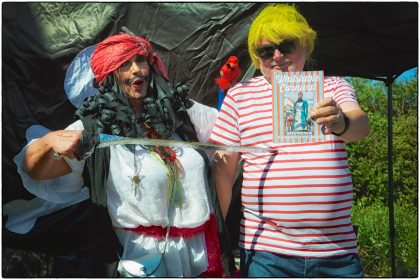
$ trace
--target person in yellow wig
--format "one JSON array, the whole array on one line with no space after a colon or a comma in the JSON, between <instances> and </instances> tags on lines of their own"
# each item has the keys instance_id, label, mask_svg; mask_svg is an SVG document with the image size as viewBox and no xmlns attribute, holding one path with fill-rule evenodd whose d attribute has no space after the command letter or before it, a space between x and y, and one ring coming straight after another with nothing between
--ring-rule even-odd
<instances>
[{"instance_id":1,"label":"person in yellow wig","mask_svg":"<svg viewBox=\"0 0 420 280\"><path fill-rule=\"evenodd\" d=\"M316 33L293 5L277 4L264 8L251 25L248 37L249 54L255 66L261 70L262 75L237 84L228 91L211 135L212 142L227 145L246 145L269 148L277 151L263 154L247 153L217 153L214 165L215 180L220 203L225 217L231 201L233 183L240 156L243 161L243 178L241 196L243 215L241 222L239 244L241 251L241 277L362 277L363 273L359 257L356 237L351 221L351 215L353 186L344 143L364 138L368 133L369 125L367 116L359 107L355 90L341 77L324 77L324 99L309 112L312 120L325 128L325 142L273 144L272 117L272 73L276 70L284 72L303 71L314 48Z\"/></svg>"}]
</instances>

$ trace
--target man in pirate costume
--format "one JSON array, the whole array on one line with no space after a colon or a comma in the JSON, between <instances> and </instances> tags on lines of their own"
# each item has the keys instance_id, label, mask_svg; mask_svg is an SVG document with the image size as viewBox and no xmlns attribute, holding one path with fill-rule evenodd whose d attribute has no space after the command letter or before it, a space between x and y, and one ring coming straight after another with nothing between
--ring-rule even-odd
<instances>
[{"instance_id":1,"label":"man in pirate costume","mask_svg":"<svg viewBox=\"0 0 420 280\"><path fill-rule=\"evenodd\" d=\"M207 179L209 166L207 156L203 151L189 148L172 149L168 147L136 145L118 145L96 150L86 160L80 152L81 137L97 132L133 138L157 138L192 141L207 141L217 114L216 110L182 97L170 85L164 64L153 50L149 41L133 34L119 34L107 38L97 45L92 55L91 66L98 91L94 96L88 97L76 113L78 120L63 130L49 132L42 137L29 143L15 159L25 186L29 191L47 200L57 196L48 185L55 184L57 193L83 186L83 172L89 170L90 188L89 192L92 202L106 208L122 250L115 251L115 256L120 259L117 270L122 276L149 276L145 275L132 275L130 269L123 265L149 255L162 255L161 262L166 268L166 277L223 276L222 254L218 237L222 224L215 214L220 212L213 189ZM228 276L232 271L232 262L230 257L225 266ZM119 275L111 272L110 276ZM43 181L48 186L44 188Z\"/></svg>"},{"instance_id":2,"label":"man in pirate costume","mask_svg":"<svg viewBox=\"0 0 420 280\"><path fill-rule=\"evenodd\" d=\"M308 103L307 101L303 99L303 93L299 91L297 100L294 102L293 109L293 121L291 126L291 130L294 131L304 131L309 129L308 119L309 115L309 108Z\"/></svg>"}]
</instances>

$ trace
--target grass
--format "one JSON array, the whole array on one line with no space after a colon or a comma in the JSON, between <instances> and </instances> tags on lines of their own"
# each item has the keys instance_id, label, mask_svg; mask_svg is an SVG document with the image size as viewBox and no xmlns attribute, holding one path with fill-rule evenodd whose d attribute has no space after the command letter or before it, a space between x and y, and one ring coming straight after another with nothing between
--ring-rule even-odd
<instances>
[{"instance_id":1,"label":"grass","mask_svg":"<svg viewBox=\"0 0 420 280\"><path fill-rule=\"evenodd\" d=\"M360 250L360 255L362 264L366 277L392 277L391 266L388 207L379 201L369 205L365 205L364 200L353 206L353 223L358 227L358 242ZM408 204L396 203L394 207L395 240L394 244L395 248L396 277L418 277L418 222L417 224L418 216L417 207Z\"/></svg>"}]
</instances>

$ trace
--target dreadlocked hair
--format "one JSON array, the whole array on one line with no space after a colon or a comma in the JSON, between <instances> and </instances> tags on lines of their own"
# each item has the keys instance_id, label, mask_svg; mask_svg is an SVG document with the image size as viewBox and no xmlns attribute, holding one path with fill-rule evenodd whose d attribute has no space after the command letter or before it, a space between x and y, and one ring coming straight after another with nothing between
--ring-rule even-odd
<instances>
[{"instance_id":1,"label":"dreadlocked hair","mask_svg":"<svg viewBox=\"0 0 420 280\"><path fill-rule=\"evenodd\" d=\"M120 89L112 74L110 74L99 88L95 96L88 97L75 113L76 120L91 114L99 127L97 132L128 137L145 137L144 133L139 122L136 118L135 112L127 96ZM146 96L143 100L143 109L141 115L141 120L151 127L163 138L169 138L175 130L177 128L182 125L182 121L177 116L175 112L181 111L185 111L185 107L181 104L172 104L173 89L168 81L151 69L148 91ZM171 108L175 105L176 108Z\"/></svg>"},{"instance_id":2,"label":"dreadlocked hair","mask_svg":"<svg viewBox=\"0 0 420 280\"><path fill-rule=\"evenodd\" d=\"M90 115L94 118L97 124L98 128L96 132L128 137L134 137L143 136L142 130L135 116L135 112L126 95L122 93L119 87L115 81L113 75L109 75L101 86L99 86L98 91L96 95L88 97L75 113L75 118L79 119L84 117Z\"/></svg>"},{"instance_id":3,"label":"dreadlocked hair","mask_svg":"<svg viewBox=\"0 0 420 280\"><path fill-rule=\"evenodd\" d=\"M176 117L172 108L172 103L170 97L172 93L170 85L165 79L154 71L151 69L149 87L147 96L143 100L143 105L144 107L141 116L145 123L151 127L163 138L169 138L175 129L176 123Z\"/></svg>"}]
</instances>

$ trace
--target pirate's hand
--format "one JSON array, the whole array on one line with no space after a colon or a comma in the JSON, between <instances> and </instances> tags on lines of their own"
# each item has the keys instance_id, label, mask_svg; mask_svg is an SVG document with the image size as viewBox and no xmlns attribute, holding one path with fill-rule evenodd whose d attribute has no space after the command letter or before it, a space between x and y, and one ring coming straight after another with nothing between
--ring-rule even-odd
<instances>
[{"instance_id":1,"label":"pirate's hand","mask_svg":"<svg viewBox=\"0 0 420 280\"><path fill-rule=\"evenodd\" d=\"M318 103L315 109L311 111L310 115L312 120L316 122L317 124L325 127L324 134L334 134L341 135L346 129L346 123L345 116L342 110L340 105L335 102L332 98L326 98Z\"/></svg>"},{"instance_id":2,"label":"pirate's hand","mask_svg":"<svg viewBox=\"0 0 420 280\"><path fill-rule=\"evenodd\" d=\"M72 172L72 170L65 160L61 160L62 156L66 156L72 159L75 158L74 153L79 143L82 130L61 130L57 131L51 132L33 142L27 147L23 161L25 172L32 178L36 180L41 180L50 179L62 176Z\"/></svg>"},{"instance_id":3,"label":"pirate's hand","mask_svg":"<svg viewBox=\"0 0 420 280\"><path fill-rule=\"evenodd\" d=\"M47 134L48 140L51 146L51 150L53 151L54 157L56 159L60 159L56 157L66 156L71 159L74 159L76 154L75 154L79 145L81 137L83 130L58 130Z\"/></svg>"}]
</instances>

